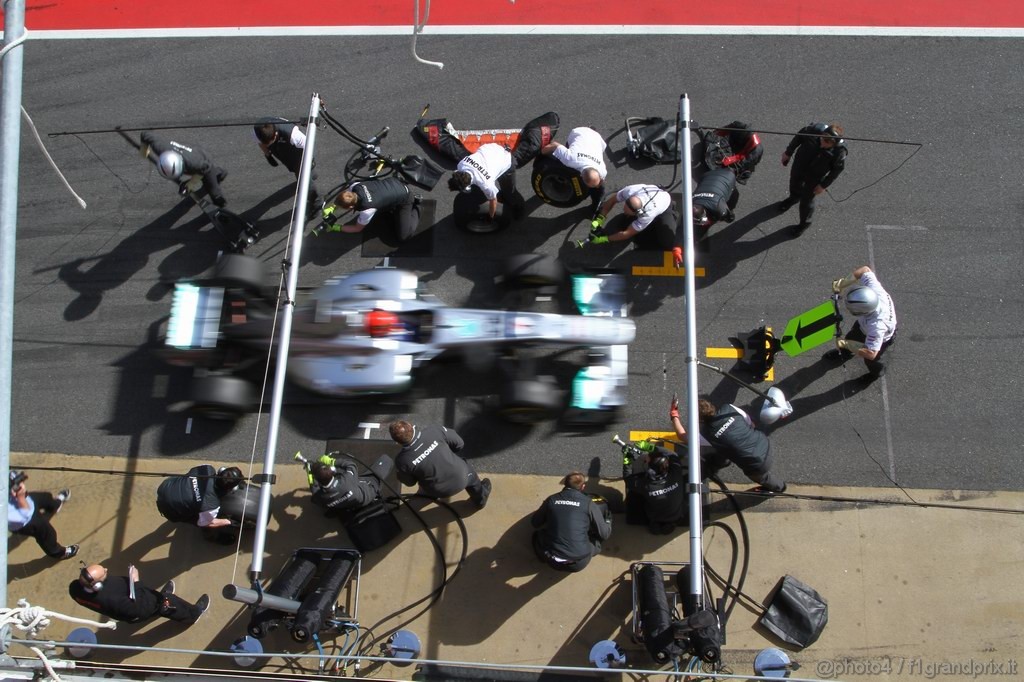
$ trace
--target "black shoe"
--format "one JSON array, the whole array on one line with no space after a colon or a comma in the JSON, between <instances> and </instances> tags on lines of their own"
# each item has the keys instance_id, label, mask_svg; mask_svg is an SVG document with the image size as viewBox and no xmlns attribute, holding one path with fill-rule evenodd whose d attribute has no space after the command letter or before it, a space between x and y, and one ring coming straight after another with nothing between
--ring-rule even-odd
<instances>
[{"instance_id":1,"label":"black shoe","mask_svg":"<svg viewBox=\"0 0 1024 682\"><path fill-rule=\"evenodd\" d=\"M210 598L207 594L203 594L197 601L194 606L199 610L199 614L193 622L193 624L197 622L208 610L210 606Z\"/></svg>"},{"instance_id":2,"label":"black shoe","mask_svg":"<svg viewBox=\"0 0 1024 682\"><path fill-rule=\"evenodd\" d=\"M73 544L65 548L63 555L57 557L62 560L70 559L78 554L79 548L79 544Z\"/></svg>"},{"instance_id":3,"label":"black shoe","mask_svg":"<svg viewBox=\"0 0 1024 682\"><path fill-rule=\"evenodd\" d=\"M777 209L780 213L788 211L792 206L794 202L789 199L786 199L779 202L776 206Z\"/></svg>"},{"instance_id":4,"label":"black shoe","mask_svg":"<svg viewBox=\"0 0 1024 682\"><path fill-rule=\"evenodd\" d=\"M161 594L166 595L173 595L175 591L175 583L173 579L168 581L160 590Z\"/></svg>"},{"instance_id":5,"label":"black shoe","mask_svg":"<svg viewBox=\"0 0 1024 682\"><path fill-rule=\"evenodd\" d=\"M71 495L70 489L62 489L56 497L59 503L57 508L54 512L55 515L60 512L65 502L70 499Z\"/></svg>"},{"instance_id":6,"label":"black shoe","mask_svg":"<svg viewBox=\"0 0 1024 682\"><path fill-rule=\"evenodd\" d=\"M806 223L800 223L796 225L791 226L788 228L794 237L802 235L812 224L808 222Z\"/></svg>"},{"instance_id":7,"label":"black shoe","mask_svg":"<svg viewBox=\"0 0 1024 682\"><path fill-rule=\"evenodd\" d=\"M481 481L482 492L479 498L475 499L474 502L478 509L483 509L486 505L490 494L492 490L492 485L490 479L486 478Z\"/></svg>"}]
</instances>

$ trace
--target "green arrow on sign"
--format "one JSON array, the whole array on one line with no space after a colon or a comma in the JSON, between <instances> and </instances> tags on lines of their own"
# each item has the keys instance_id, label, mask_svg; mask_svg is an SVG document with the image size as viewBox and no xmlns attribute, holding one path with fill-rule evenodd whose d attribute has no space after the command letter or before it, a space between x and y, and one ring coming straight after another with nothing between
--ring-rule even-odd
<instances>
[{"instance_id":1,"label":"green arrow on sign","mask_svg":"<svg viewBox=\"0 0 1024 682\"><path fill-rule=\"evenodd\" d=\"M781 347L788 355L795 356L829 341L835 336L836 326L840 319L837 315L835 304L830 300L819 305L791 319L787 324L780 341Z\"/></svg>"}]
</instances>

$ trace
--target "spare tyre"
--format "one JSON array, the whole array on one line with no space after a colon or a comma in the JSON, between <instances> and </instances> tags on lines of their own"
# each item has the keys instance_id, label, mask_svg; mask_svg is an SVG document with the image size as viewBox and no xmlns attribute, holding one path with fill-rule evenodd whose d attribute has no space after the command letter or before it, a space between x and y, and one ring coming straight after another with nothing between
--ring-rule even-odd
<instances>
[{"instance_id":1,"label":"spare tyre","mask_svg":"<svg viewBox=\"0 0 1024 682\"><path fill-rule=\"evenodd\" d=\"M589 190L583 182L580 172L566 166L550 155L539 155L535 161L531 178L531 184L536 195L544 202L560 208L568 208L578 205L587 197Z\"/></svg>"}]
</instances>

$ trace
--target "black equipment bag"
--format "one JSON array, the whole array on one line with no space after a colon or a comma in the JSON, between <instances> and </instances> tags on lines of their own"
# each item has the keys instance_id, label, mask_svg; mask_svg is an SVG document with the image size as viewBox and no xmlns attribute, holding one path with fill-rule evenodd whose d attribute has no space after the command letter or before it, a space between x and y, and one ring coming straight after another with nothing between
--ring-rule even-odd
<instances>
[{"instance_id":1,"label":"black equipment bag","mask_svg":"<svg viewBox=\"0 0 1024 682\"><path fill-rule=\"evenodd\" d=\"M676 132L676 124L674 120L666 120L659 117L650 118L635 118L627 119L627 131L630 139L628 151L633 158L650 160L656 163L679 163L680 155ZM631 123L641 124L636 128L629 127Z\"/></svg>"},{"instance_id":2,"label":"black equipment bag","mask_svg":"<svg viewBox=\"0 0 1024 682\"><path fill-rule=\"evenodd\" d=\"M828 610L827 603L816 590L787 574L780 581L764 615L760 618L759 623L785 642L802 648L808 646L817 640L828 621Z\"/></svg>"},{"instance_id":3,"label":"black equipment bag","mask_svg":"<svg viewBox=\"0 0 1024 682\"><path fill-rule=\"evenodd\" d=\"M429 159L414 155L408 155L401 160L400 175L409 182L427 191L432 191L445 172L443 168Z\"/></svg>"},{"instance_id":4,"label":"black equipment bag","mask_svg":"<svg viewBox=\"0 0 1024 682\"><path fill-rule=\"evenodd\" d=\"M401 527L394 515L392 506L380 500L376 501L358 510L344 522L344 526L350 538L357 549L363 553L380 547L388 543L401 532Z\"/></svg>"}]
</instances>

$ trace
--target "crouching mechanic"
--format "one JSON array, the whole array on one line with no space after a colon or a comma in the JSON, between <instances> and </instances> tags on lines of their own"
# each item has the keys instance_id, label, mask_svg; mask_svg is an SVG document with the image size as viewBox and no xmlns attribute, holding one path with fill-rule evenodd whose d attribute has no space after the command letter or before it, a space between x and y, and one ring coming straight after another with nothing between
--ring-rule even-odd
<instances>
[{"instance_id":1,"label":"crouching mechanic","mask_svg":"<svg viewBox=\"0 0 1024 682\"><path fill-rule=\"evenodd\" d=\"M381 481L389 475L393 467L393 460L384 454L379 457L370 471L360 474L356 461L350 456L343 453L331 453L321 457L310 465L307 476L312 496L312 502L324 508L330 514L341 512L352 512L370 505L380 498Z\"/></svg>"},{"instance_id":2,"label":"crouching mechanic","mask_svg":"<svg viewBox=\"0 0 1024 682\"><path fill-rule=\"evenodd\" d=\"M187 193L196 191L201 187L205 188L212 202L219 207L225 206L226 200L220 188L220 184L227 176L227 172L214 164L204 151L196 147L188 146L172 140L166 141L153 135L150 131L143 131L140 137L142 144L140 151L145 158L149 158L151 154L156 154L158 172L165 178L179 183L179 193L183 195Z\"/></svg>"},{"instance_id":3,"label":"crouching mechanic","mask_svg":"<svg viewBox=\"0 0 1024 682\"><path fill-rule=\"evenodd\" d=\"M692 197L692 215L695 228L700 230L698 238L705 236L712 226L718 221L733 222L735 218L733 210L738 202L739 195L736 185L736 174L727 167L706 172L694 190Z\"/></svg>"},{"instance_id":4,"label":"crouching mechanic","mask_svg":"<svg viewBox=\"0 0 1024 682\"><path fill-rule=\"evenodd\" d=\"M682 248L677 236L678 218L673 209L671 195L657 186L645 184L627 185L608 198L600 208L598 215L591 223L591 232L587 241L592 244L601 244L635 239L638 248L650 250L671 251L677 268L682 265ZM633 219L626 229L607 235L599 233L612 209L620 201L623 205L623 213Z\"/></svg>"},{"instance_id":5,"label":"crouching mechanic","mask_svg":"<svg viewBox=\"0 0 1024 682\"><path fill-rule=\"evenodd\" d=\"M339 193L332 204L323 209L323 217L327 232L344 232L353 233L360 232L375 219L380 220L379 213L383 211L393 224L399 241L405 241L413 236L419 223L421 195L412 193L408 185L395 177L386 178L357 182ZM344 226L335 224L337 207L358 212L355 222Z\"/></svg>"},{"instance_id":6,"label":"crouching mechanic","mask_svg":"<svg viewBox=\"0 0 1024 682\"><path fill-rule=\"evenodd\" d=\"M481 190L487 202L489 218L493 220L496 215L499 200L507 205L516 218L520 217L525 207L525 199L516 188L513 155L502 146L494 143L487 143L480 146L476 152L461 159L448 182L449 189L458 192L471 192L474 186Z\"/></svg>"},{"instance_id":7,"label":"crouching mechanic","mask_svg":"<svg viewBox=\"0 0 1024 682\"><path fill-rule=\"evenodd\" d=\"M825 358L844 361L856 356L863 360L868 371L868 378L873 380L884 376L887 367L880 358L895 341L897 322L893 301L869 266L861 266L845 277L832 281L833 292L842 295L847 310L856 317L856 322L843 339L836 339L837 348L825 353Z\"/></svg>"},{"instance_id":8,"label":"crouching mechanic","mask_svg":"<svg viewBox=\"0 0 1024 682\"><path fill-rule=\"evenodd\" d=\"M565 146L555 140L541 147L541 154L550 155L565 166L579 172L583 183L589 190L593 208L597 210L603 196L605 180L607 176L607 169L604 158L604 152L607 146L606 142L598 132L588 127L576 127L569 132Z\"/></svg>"},{"instance_id":9,"label":"crouching mechanic","mask_svg":"<svg viewBox=\"0 0 1024 682\"><path fill-rule=\"evenodd\" d=\"M650 532L657 534L669 534L686 516L686 494L687 468L677 453L646 440L635 443L636 448L624 447L623 476L626 483L626 498L627 514L632 510L642 511L642 518L646 520ZM628 524L634 522L626 516Z\"/></svg>"},{"instance_id":10,"label":"crouching mechanic","mask_svg":"<svg viewBox=\"0 0 1024 682\"><path fill-rule=\"evenodd\" d=\"M200 465L189 470L185 475L168 478L161 483L157 492L157 509L169 521L193 524L207 531L231 526L240 527L241 517L233 519L221 514L221 508L228 496L237 490L242 491L240 485L245 480L239 467L223 467L218 470L210 465ZM220 539L220 535L208 533L209 539Z\"/></svg>"},{"instance_id":11,"label":"crouching mechanic","mask_svg":"<svg viewBox=\"0 0 1024 682\"><path fill-rule=\"evenodd\" d=\"M305 133L296 125L278 117L267 117L259 120L253 128L259 146L269 164L273 167L283 164L298 180L306 137ZM315 184L315 160L312 161L307 197L307 215L312 218L323 205Z\"/></svg>"},{"instance_id":12,"label":"crouching mechanic","mask_svg":"<svg viewBox=\"0 0 1024 682\"><path fill-rule=\"evenodd\" d=\"M712 452L703 454L702 459L708 467L706 475L712 476L731 462L736 464L751 481L759 484L759 491L783 493L787 487L785 482L771 472L773 457L768 437L756 429L752 420L743 410L730 403L718 409L705 397L698 399L698 415L700 422L700 438L713 448ZM677 401L673 400L669 413L671 423L678 438L687 443L688 435L680 419Z\"/></svg>"},{"instance_id":13,"label":"crouching mechanic","mask_svg":"<svg viewBox=\"0 0 1024 682\"><path fill-rule=\"evenodd\" d=\"M532 537L532 544L537 557L556 570L570 572L580 572L588 565L592 557L601 551L602 543L611 536L611 515L605 503L583 492L586 480L584 474L573 471L562 479L563 490L548 497L531 517L531 525L536 529Z\"/></svg>"}]
</instances>

